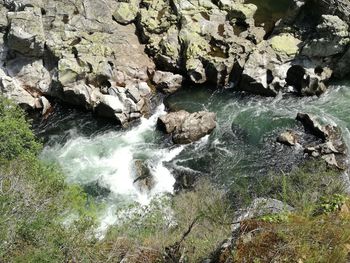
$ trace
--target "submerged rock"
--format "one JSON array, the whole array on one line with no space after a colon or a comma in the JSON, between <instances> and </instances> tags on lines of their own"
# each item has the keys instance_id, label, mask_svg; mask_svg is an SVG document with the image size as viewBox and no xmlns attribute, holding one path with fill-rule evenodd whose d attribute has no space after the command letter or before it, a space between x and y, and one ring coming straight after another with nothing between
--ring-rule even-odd
<instances>
[{"instance_id":1,"label":"submerged rock","mask_svg":"<svg viewBox=\"0 0 350 263\"><path fill-rule=\"evenodd\" d=\"M289 131L284 132L278 136L277 140L280 144L281 143L291 146L295 146L298 142L298 139L296 134L292 131L289 130Z\"/></svg>"},{"instance_id":2,"label":"submerged rock","mask_svg":"<svg viewBox=\"0 0 350 263\"><path fill-rule=\"evenodd\" d=\"M215 113L208 112L202 111L193 113L189 113L182 110L182 111L170 113L166 115L159 117L157 125L159 129L167 133L172 135L173 142L179 144L187 144L196 141L205 136L209 134L215 129L216 125L216 117Z\"/></svg>"}]
</instances>

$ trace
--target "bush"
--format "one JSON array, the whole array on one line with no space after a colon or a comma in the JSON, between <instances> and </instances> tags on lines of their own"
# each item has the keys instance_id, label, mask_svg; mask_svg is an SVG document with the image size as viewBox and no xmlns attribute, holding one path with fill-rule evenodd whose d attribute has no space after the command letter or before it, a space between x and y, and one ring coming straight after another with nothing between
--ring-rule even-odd
<instances>
[{"instance_id":1,"label":"bush","mask_svg":"<svg viewBox=\"0 0 350 263\"><path fill-rule=\"evenodd\" d=\"M39 143L37 143L28 123L26 122L24 113L20 108L10 101L0 96L0 159L11 160L21 155L25 155L32 154L34 155L38 153L41 147Z\"/></svg>"}]
</instances>

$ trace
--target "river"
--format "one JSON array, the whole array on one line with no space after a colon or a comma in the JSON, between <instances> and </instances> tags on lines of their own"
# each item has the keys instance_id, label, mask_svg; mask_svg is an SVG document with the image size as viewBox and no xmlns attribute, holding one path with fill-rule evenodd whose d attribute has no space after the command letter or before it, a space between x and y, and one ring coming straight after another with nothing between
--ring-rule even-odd
<instances>
[{"instance_id":1,"label":"river","mask_svg":"<svg viewBox=\"0 0 350 263\"><path fill-rule=\"evenodd\" d=\"M288 171L303 160L302 155L294 152L298 150L275 143L277 135L289 128L300 128L295 118L298 112L305 112L317 115L321 122L335 124L341 128L347 145L350 146L350 86L347 81L332 85L327 93L318 98L314 97L297 98L292 96L269 98L239 94L228 91L215 91L207 87L199 88L187 87L165 100L164 104L159 105L149 119L144 118L139 123L123 131L114 124L102 119L95 118L92 114L75 109L59 107L48 120L36 126L39 135L43 140L45 145L41 155L42 159L56 163L61 167L69 183L77 183L83 186L90 196L103 203L107 204L106 209L101 215L101 232L105 231L109 225L116 223L118 219L116 208L135 202L146 206L153 197L163 193L173 193L175 178L184 175L190 178L206 176L229 190L238 178L263 176L271 171ZM184 146L173 145L168 137L156 130L157 117L164 114L167 107L173 110L184 109L190 111L206 110L216 112L218 125L212 134L193 144ZM155 184L150 192L141 190L134 182L136 174L135 160L141 160L148 168L155 180Z\"/></svg>"}]
</instances>

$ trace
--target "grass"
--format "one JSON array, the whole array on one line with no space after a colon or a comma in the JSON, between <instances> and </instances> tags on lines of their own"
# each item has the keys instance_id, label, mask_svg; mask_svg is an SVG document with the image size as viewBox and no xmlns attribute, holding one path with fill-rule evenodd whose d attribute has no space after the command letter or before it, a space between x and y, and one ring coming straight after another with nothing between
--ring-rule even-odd
<instances>
[{"instance_id":1,"label":"grass","mask_svg":"<svg viewBox=\"0 0 350 263\"><path fill-rule=\"evenodd\" d=\"M242 223L241 230L241 236L237 243L237 249L235 252L235 262L292 262L327 263L338 262L336 263L348 262L349 258L350 230L350 215L349 211L339 211L316 216L312 216L306 212L300 211L291 214L282 221L273 223L257 220L248 220ZM350 203L346 203L348 208Z\"/></svg>"}]
</instances>

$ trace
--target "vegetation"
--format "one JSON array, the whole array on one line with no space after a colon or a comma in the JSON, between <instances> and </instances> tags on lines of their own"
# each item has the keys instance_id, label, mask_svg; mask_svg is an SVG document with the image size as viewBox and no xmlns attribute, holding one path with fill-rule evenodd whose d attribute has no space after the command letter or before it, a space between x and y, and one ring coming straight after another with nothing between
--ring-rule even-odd
<instances>
[{"instance_id":1,"label":"vegetation","mask_svg":"<svg viewBox=\"0 0 350 263\"><path fill-rule=\"evenodd\" d=\"M266 220L266 217L261 220L248 220L242 223L241 229L244 229L241 234L241 238L237 241L237 249L235 252L235 262L313 262L318 263L325 262L348 262L350 249L349 245L350 239L350 224L349 201L341 209L335 212L312 216L304 211L300 211L292 213L283 217L283 220L270 220L277 217L271 217Z\"/></svg>"},{"instance_id":2,"label":"vegetation","mask_svg":"<svg viewBox=\"0 0 350 263\"><path fill-rule=\"evenodd\" d=\"M292 212L288 212L251 219L241 222L239 237L225 256L230 258L234 262L347 262L350 249L350 200L344 193L342 184L338 173L330 170L321 163L313 162L288 174L272 174L267 178L258 179L254 184L246 178L238 180L230 195L208 181L204 180L199 181L192 191L184 191L174 196L162 196L154 199L150 206L144 207L134 205L128 208L129 214L125 215L124 220L109 230L104 239L100 240L95 237L99 207L87 195L79 186L65 183L64 178L58 167L45 164L36 157L41 148L24 117L24 113L8 100L0 98L0 262L120 262L124 257L130 262L183 262L199 262L211 256L223 241L231 236L231 225L233 218L233 210L239 205L248 204L254 197L270 197L282 200L296 209Z\"/></svg>"},{"instance_id":3,"label":"vegetation","mask_svg":"<svg viewBox=\"0 0 350 263\"><path fill-rule=\"evenodd\" d=\"M268 215L242 222L240 237L237 242L237 248L234 253L234 262L318 262L348 262L350 249L350 205L349 198L345 195L343 186L338 172L327 168L322 162L309 162L308 164L288 174L277 175L273 174L258 186L262 194L284 201L294 207L296 211L272 215Z\"/></svg>"}]
</instances>

